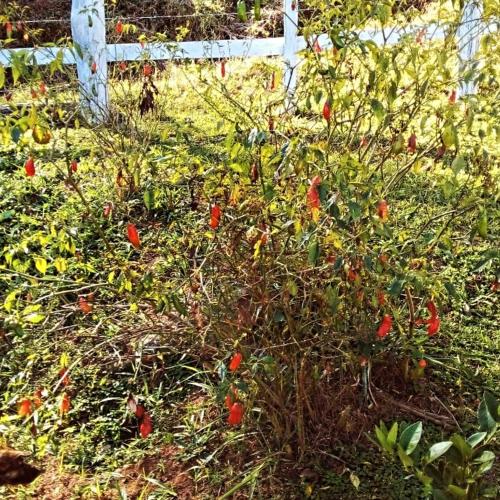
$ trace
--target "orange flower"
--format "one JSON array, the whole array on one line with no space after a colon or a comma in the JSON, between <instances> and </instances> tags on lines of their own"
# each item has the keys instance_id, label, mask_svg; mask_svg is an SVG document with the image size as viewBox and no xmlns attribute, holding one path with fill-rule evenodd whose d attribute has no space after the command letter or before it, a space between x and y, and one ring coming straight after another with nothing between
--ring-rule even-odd
<instances>
[{"instance_id":1,"label":"orange flower","mask_svg":"<svg viewBox=\"0 0 500 500\"><path fill-rule=\"evenodd\" d=\"M70 404L71 403L69 395L65 392L62 395L60 402L59 409L62 416L64 414L70 411Z\"/></svg>"},{"instance_id":2,"label":"orange flower","mask_svg":"<svg viewBox=\"0 0 500 500\"><path fill-rule=\"evenodd\" d=\"M62 380L62 384L65 386L69 385L70 381L70 379L68 375L68 370L67 368L63 368L59 371L58 375Z\"/></svg>"},{"instance_id":3,"label":"orange flower","mask_svg":"<svg viewBox=\"0 0 500 500\"><path fill-rule=\"evenodd\" d=\"M222 214L222 212L221 208L217 205L213 205L211 208L210 213L210 222L209 224L211 228L215 230L219 227Z\"/></svg>"},{"instance_id":4,"label":"orange flower","mask_svg":"<svg viewBox=\"0 0 500 500\"><path fill-rule=\"evenodd\" d=\"M241 423L243 416L244 412L244 408L242 404L238 402L236 402L231 406L230 411L228 418L228 424L233 426L238 425Z\"/></svg>"},{"instance_id":5,"label":"orange flower","mask_svg":"<svg viewBox=\"0 0 500 500\"><path fill-rule=\"evenodd\" d=\"M229 370L235 372L239 367L243 358L242 354L239 352L237 352L233 357L230 362L229 366Z\"/></svg>"},{"instance_id":6,"label":"orange flower","mask_svg":"<svg viewBox=\"0 0 500 500\"><path fill-rule=\"evenodd\" d=\"M123 33L123 24L121 20L119 20L116 25L116 33L120 35Z\"/></svg>"},{"instance_id":7,"label":"orange flower","mask_svg":"<svg viewBox=\"0 0 500 500\"><path fill-rule=\"evenodd\" d=\"M18 415L21 416L28 416L32 414L33 410L32 404L30 400L28 399L23 399L19 404Z\"/></svg>"},{"instance_id":8,"label":"orange flower","mask_svg":"<svg viewBox=\"0 0 500 500\"><path fill-rule=\"evenodd\" d=\"M390 315L384 315L383 319L379 327L377 332L377 336L381 339L387 336L390 331L392 327L392 319Z\"/></svg>"},{"instance_id":9,"label":"orange flower","mask_svg":"<svg viewBox=\"0 0 500 500\"><path fill-rule=\"evenodd\" d=\"M420 359L418 363L418 366L423 369L427 366L427 363L425 359Z\"/></svg>"},{"instance_id":10,"label":"orange flower","mask_svg":"<svg viewBox=\"0 0 500 500\"><path fill-rule=\"evenodd\" d=\"M136 227L133 223L128 223L127 226L127 232L128 238L131 244L136 248L140 248L141 244L139 235L138 231Z\"/></svg>"}]
</instances>

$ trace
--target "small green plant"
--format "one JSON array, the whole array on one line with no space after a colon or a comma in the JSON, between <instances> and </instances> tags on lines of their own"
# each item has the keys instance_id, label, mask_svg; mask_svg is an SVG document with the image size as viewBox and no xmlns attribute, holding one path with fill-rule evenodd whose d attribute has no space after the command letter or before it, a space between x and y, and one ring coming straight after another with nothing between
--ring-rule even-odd
<instances>
[{"instance_id":1,"label":"small green plant","mask_svg":"<svg viewBox=\"0 0 500 500\"><path fill-rule=\"evenodd\" d=\"M405 427L398 438L398 423L394 422L389 430L382 420L375 428L376 443L388 457L398 456L405 470L413 470L417 478L423 483L426 494L430 495L437 500L497 498L498 489L487 482L485 475L493 466L496 455L485 447L495 438L500 418L498 401L492 394L485 392L478 411L479 431L466 438L459 434L453 434L449 440L435 443L425 452L418 447L422 434L422 422L417 422Z\"/></svg>"}]
</instances>

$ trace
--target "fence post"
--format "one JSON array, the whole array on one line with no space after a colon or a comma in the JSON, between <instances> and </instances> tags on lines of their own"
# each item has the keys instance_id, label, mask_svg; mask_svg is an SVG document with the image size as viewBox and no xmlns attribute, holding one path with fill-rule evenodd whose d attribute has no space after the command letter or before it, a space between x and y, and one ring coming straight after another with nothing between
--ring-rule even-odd
<instances>
[{"instance_id":1,"label":"fence post","mask_svg":"<svg viewBox=\"0 0 500 500\"><path fill-rule=\"evenodd\" d=\"M284 47L283 54L285 67L284 74L284 86L287 93L287 99L289 103L293 97L297 84L297 69L298 61L297 50L298 22L299 0L284 0Z\"/></svg>"},{"instance_id":2,"label":"fence post","mask_svg":"<svg viewBox=\"0 0 500 500\"><path fill-rule=\"evenodd\" d=\"M79 82L80 100L83 114L91 123L98 124L107 120L108 112L107 65L106 27L104 0L72 0L71 22L73 42L75 46L75 53L77 70Z\"/></svg>"},{"instance_id":3,"label":"fence post","mask_svg":"<svg viewBox=\"0 0 500 500\"><path fill-rule=\"evenodd\" d=\"M459 97L465 95L474 94L476 90L476 86L472 78L472 74L474 58L479 46L480 36L482 25L482 11L477 1L472 0L468 0L463 10L460 26L457 32L460 64L459 69L459 77L467 76L467 80L461 82L458 92Z\"/></svg>"}]
</instances>

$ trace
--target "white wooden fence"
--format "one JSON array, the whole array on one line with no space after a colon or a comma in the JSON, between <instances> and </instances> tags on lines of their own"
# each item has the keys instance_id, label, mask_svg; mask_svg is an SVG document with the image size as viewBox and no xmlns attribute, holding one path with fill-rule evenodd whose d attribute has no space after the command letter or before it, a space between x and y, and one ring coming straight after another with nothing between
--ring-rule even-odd
<instances>
[{"instance_id":1,"label":"white wooden fence","mask_svg":"<svg viewBox=\"0 0 500 500\"><path fill-rule=\"evenodd\" d=\"M283 0L284 36L263 39L225 40L172 43L150 43L143 45L138 43L114 44L106 44L106 24L104 0L72 0L71 22L74 47L70 48L49 47L24 49L0 49L0 64L11 66L16 57L26 56L31 64L44 65L49 64L57 58L62 58L63 64L76 64L79 81L82 109L90 121L99 123L107 120L109 105L108 101L107 62L126 61L182 59L224 59L233 57L280 56L284 58L284 86L288 93L289 97L293 96L297 83L297 69L300 63L299 52L305 49L308 44L306 39L298 34L299 0ZM462 22L459 28L461 71L465 72L474 59L482 27L481 20L481 10L477 0L469 0L464 10ZM366 31L359 34L360 38L373 40L377 43L396 43L400 36L399 30L392 29L386 32ZM444 36L444 30L438 24L426 27L434 40ZM322 47L332 46L327 34L318 36L318 41ZM460 93L474 93L474 87L472 82L465 82Z\"/></svg>"}]
</instances>

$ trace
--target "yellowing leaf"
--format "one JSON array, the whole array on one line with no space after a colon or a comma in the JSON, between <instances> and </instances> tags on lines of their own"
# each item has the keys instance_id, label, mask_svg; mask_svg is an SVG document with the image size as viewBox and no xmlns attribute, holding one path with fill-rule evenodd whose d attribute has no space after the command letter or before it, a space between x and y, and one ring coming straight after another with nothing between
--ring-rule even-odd
<instances>
[{"instance_id":1,"label":"yellowing leaf","mask_svg":"<svg viewBox=\"0 0 500 500\"><path fill-rule=\"evenodd\" d=\"M64 258L58 257L57 257L54 262L54 264L56 268L59 273L62 273L66 271L68 266L67 267L67 262Z\"/></svg>"},{"instance_id":2,"label":"yellowing leaf","mask_svg":"<svg viewBox=\"0 0 500 500\"><path fill-rule=\"evenodd\" d=\"M42 274L45 274L47 270L48 266L47 262L44 258L40 257L35 257L34 262L35 260L35 266L38 271Z\"/></svg>"}]
</instances>

